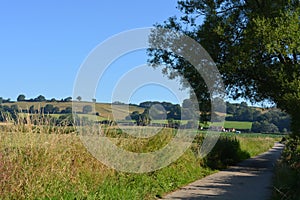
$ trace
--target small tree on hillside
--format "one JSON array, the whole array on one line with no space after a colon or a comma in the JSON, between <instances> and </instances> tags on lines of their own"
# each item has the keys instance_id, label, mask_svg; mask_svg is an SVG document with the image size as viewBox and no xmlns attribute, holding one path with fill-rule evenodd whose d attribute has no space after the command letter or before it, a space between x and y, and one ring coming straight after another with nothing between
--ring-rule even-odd
<instances>
[{"instance_id":1,"label":"small tree on hillside","mask_svg":"<svg viewBox=\"0 0 300 200\"><path fill-rule=\"evenodd\" d=\"M80 102L82 99L81 95L80 97L79 95L76 99Z\"/></svg>"},{"instance_id":2,"label":"small tree on hillside","mask_svg":"<svg viewBox=\"0 0 300 200\"><path fill-rule=\"evenodd\" d=\"M90 105L85 105L83 108L83 113L87 114L88 113L92 112L92 106Z\"/></svg>"},{"instance_id":3,"label":"small tree on hillside","mask_svg":"<svg viewBox=\"0 0 300 200\"><path fill-rule=\"evenodd\" d=\"M138 126L146 126L150 124L151 120L151 119L149 115L149 111L148 109L144 109L146 110L141 114L137 111L132 112L132 113L124 119L129 120L134 120Z\"/></svg>"},{"instance_id":4,"label":"small tree on hillside","mask_svg":"<svg viewBox=\"0 0 300 200\"><path fill-rule=\"evenodd\" d=\"M18 102L23 101L27 100L25 99L25 95L24 94L20 94L17 98L17 100Z\"/></svg>"}]
</instances>

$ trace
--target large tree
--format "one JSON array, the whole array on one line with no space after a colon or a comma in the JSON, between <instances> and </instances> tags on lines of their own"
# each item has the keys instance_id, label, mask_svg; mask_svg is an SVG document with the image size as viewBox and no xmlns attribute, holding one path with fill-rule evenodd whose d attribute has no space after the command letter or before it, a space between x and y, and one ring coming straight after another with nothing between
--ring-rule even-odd
<instances>
[{"instance_id":1,"label":"large tree","mask_svg":"<svg viewBox=\"0 0 300 200\"><path fill-rule=\"evenodd\" d=\"M187 0L178 1L178 8L182 13L181 18L171 17L162 24L155 25L160 28L166 28L184 33L198 42L205 48L215 62L220 72L229 95L234 98L247 98L254 102L262 101L266 99L275 103L280 108L290 114L292 121L292 129L294 133L300 135L300 36L300 23L299 19L300 9L300 0ZM193 68L190 63L171 52L157 49L149 49L150 58L149 63L154 67L158 65L165 64L164 72L171 78L180 74L188 81L196 93L198 100L209 99L207 88L203 80ZM158 31L153 31L149 41L153 43L163 37L164 41L168 41L168 45L173 45L170 41L165 39L167 36Z\"/></svg>"},{"instance_id":2,"label":"large tree","mask_svg":"<svg viewBox=\"0 0 300 200\"><path fill-rule=\"evenodd\" d=\"M25 100L25 95L24 94L20 94L17 98L18 103L20 101L25 101L26 99Z\"/></svg>"}]
</instances>

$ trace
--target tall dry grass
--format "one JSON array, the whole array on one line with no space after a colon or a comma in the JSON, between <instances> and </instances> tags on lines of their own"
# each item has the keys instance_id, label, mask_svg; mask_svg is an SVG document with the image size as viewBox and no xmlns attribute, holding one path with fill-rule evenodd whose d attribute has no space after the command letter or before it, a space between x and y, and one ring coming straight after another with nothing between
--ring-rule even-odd
<instances>
[{"instance_id":1,"label":"tall dry grass","mask_svg":"<svg viewBox=\"0 0 300 200\"><path fill-rule=\"evenodd\" d=\"M125 149L135 152L142 152L155 151L168 143L174 136L174 129L164 129L154 137L147 139L137 139L123 132L115 127L101 127L96 124L89 126L80 126L77 130L69 126L55 126L51 125L51 119L41 113L43 117L36 115L23 115L17 119L17 122L7 116L5 124L0 124L0 199L154 199L169 191L173 190L192 181L207 175L214 171L203 167L203 161L195 156L193 149L189 149L176 161L169 166L160 170L154 172L142 174L131 174L118 172L104 165L92 156L87 150L78 136L78 130L82 134L94 134L108 137L117 145ZM245 146L252 146L245 143Z\"/></svg>"},{"instance_id":2,"label":"tall dry grass","mask_svg":"<svg viewBox=\"0 0 300 200\"><path fill-rule=\"evenodd\" d=\"M131 136L112 126L101 126L97 124L93 124L89 126L80 126L76 128L68 126L54 126L51 118L43 114L37 115L21 114L16 121L7 114L5 123L0 124L0 199L73 199L77 198L108 199L120 198L129 199L153 199L157 193L162 193L177 188L180 184L184 184L211 172L205 169L201 174L197 159L190 151L182 157L182 160L175 163L169 169L164 169L155 173L141 174L130 174L118 172L104 165L90 154L82 143L78 134L94 134L108 137L118 146L134 152L154 151L165 145L172 138L174 133L172 129L165 129L159 134L148 139L139 140ZM182 169L186 162L188 165L185 170Z\"/></svg>"},{"instance_id":3,"label":"tall dry grass","mask_svg":"<svg viewBox=\"0 0 300 200\"><path fill-rule=\"evenodd\" d=\"M115 172L108 168L92 157L82 144L76 132L73 128L68 126L62 127L51 126L49 121L35 121L38 120L29 116L24 124L24 117L20 117L17 122L14 121L7 116L6 123L0 125L0 199L27 199L60 197L65 191L71 191L74 193L87 193L103 182L105 178Z\"/></svg>"}]
</instances>

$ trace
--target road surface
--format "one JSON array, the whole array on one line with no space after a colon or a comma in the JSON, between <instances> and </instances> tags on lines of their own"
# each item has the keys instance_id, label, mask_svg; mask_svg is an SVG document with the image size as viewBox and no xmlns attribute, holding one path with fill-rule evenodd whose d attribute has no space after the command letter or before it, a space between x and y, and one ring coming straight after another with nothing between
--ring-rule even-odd
<instances>
[{"instance_id":1,"label":"road surface","mask_svg":"<svg viewBox=\"0 0 300 200\"><path fill-rule=\"evenodd\" d=\"M226 170L221 171L194 182L180 189L165 196L163 199L199 200L205 199L222 200L267 200L270 198L272 190L272 177L275 163L279 158L284 147L281 143L276 143L273 148L268 151L253 158L248 159L235 166L231 167Z\"/></svg>"}]
</instances>

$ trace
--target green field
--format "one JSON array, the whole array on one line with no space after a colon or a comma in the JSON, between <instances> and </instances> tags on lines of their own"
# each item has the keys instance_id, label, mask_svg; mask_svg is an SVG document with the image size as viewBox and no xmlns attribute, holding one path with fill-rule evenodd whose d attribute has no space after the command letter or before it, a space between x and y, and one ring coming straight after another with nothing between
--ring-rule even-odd
<instances>
[{"instance_id":1,"label":"green field","mask_svg":"<svg viewBox=\"0 0 300 200\"><path fill-rule=\"evenodd\" d=\"M209 121L208 125L210 126L216 126L220 127L224 126L224 128L229 129L233 128L237 129L246 130L251 130L252 124L252 122L244 121L225 121L224 124L219 122L210 123ZM169 122L166 120L153 120L152 123L166 124ZM189 121L187 120L183 120L179 122L184 125L185 124ZM208 126L205 124L200 124L205 127Z\"/></svg>"},{"instance_id":2,"label":"green field","mask_svg":"<svg viewBox=\"0 0 300 200\"><path fill-rule=\"evenodd\" d=\"M211 123L208 125L213 126L224 126L224 128L229 129L229 128L242 129L247 130L251 130L252 124L252 122L236 121L225 121L225 123L224 124L217 122Z\"/></svg>"}]
</instances>

